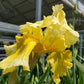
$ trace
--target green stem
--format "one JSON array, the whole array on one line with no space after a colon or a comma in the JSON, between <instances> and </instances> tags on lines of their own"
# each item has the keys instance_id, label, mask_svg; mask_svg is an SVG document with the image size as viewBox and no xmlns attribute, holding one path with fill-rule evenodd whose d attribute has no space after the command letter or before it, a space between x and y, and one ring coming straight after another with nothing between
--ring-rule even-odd
<instances>
[{"instance_id":1,"label":"green stem","mask_svg":"<svg viewBox=\"0 0 84 84\"><path fill-rule=\"evenodd\" d=\"M76 10L74 10L73 13L73 19L72 23L73 27L73 30L75 30L75 20Z\"/></svg>"},{"instance_id":2,"label":"green stem","mask_svg":"<svg viewBox=\"0 0 84 84\"><path fill-rule=\"evenodd\" d=\"M50 68L47 68L47 69L43 75L41 77L38 83L39 84L43 84L44 81L49 72Z\"/></svg>"},{"instance_id":3,"label":"green stem","mask_svg":"<svg viewBox=\"0 0 84 84\"><path fill-rule=\"evenodd\" d=\"M39 79L39 67L38 62L36 66L37 66L37 75Z\"/></svg>"},{"instance_id":4,"label":"green stem","mask_svg":"<svg viewBox=\"0 0 84 84\"><path fill-rule=\"evenodd\" d=\"M41 57L42 63L43 74L45 72L45 68L44 70L45 66L45 60L44 56Z\"/></svg>"},{"instance_id":5,"label":"green stem","mask_svg":"<svg viewBox=\"0 0 84 84\"><path fill-rule=\"evenodd\" d=\"M73 60L73 84L76 84L76 75L75 70L76 66ZM75 20L76 10L74 10L73 13L73 24L72 22L73 26L73 30L75 30ZM74 44L72 47L72 56L75 57L74 52Z\"/></svg>"},{"instance_id":6,"label":"green stem","mask_svg":"<svg viewBox=\"0 0 84 84\"><path fill-rule=\"evenodd\" d=\"M69 84L72 84L72 80L69 72L68 70L67 75L70 82Z\"/></svg>"}]
</instances>

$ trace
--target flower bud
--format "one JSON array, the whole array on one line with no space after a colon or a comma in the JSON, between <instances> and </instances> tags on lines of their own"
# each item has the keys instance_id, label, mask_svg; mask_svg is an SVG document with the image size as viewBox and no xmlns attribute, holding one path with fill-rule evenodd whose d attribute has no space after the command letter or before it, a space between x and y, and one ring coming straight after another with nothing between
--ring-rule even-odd
<instances>
[{"instance_id":1,"label":"flower bud","mask_svg":"<svg viewBox=\"0 0 84 84\"><path fill-rule=\"evenodd\" d=\"M74 9L77 10L77 2L75 2L74 5Z\"/></svg>"}]
</instances>

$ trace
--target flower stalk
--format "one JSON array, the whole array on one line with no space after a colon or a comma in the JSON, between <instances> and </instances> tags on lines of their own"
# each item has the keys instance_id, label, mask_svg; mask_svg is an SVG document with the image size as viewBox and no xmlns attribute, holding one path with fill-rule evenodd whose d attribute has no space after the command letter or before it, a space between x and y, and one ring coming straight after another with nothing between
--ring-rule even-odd
<instances>
[{"instance_id":1,"label":"flower stalk","mask_svg":"<svg viewBox=\"0 0 84 84\"><path fill-rule=\"evenodd\" d=\"M75 30L75 20L77 12L77 3L75 3L74 6L73 15L73 19L72 23L73 27L73 30ZM76 66L74 60L73 63L73 84L76 84L76 71L75 73ZM75 50L74 45L72 45L72 56L75 57L74 50Z\"/></svg>"}]
</instances>

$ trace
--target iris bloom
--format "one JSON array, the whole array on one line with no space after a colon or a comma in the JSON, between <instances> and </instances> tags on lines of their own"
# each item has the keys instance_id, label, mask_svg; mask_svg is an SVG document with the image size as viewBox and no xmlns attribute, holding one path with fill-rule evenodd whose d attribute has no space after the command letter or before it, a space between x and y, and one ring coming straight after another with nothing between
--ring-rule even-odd
<instances>
[{"instance_id":1,"label":"iris bloom","mask_svg":"<svg viewBox=\"0 0 84 84\"><path fill-rule=\"evenodd\" d=\"M73 30L69 27L65 18L65 12L61 9L63 9L63 5L61 3L60 5L56 5L52 7L53 11L52 15L45 17L44 15L44 19L41 21L40 21L33 23L28 22L25 24L20 26L20 31L23 36L16 36L16 43L13 45L9 46L5 46L7 58L6 58L0 62L0 66L3 70L3 74L14 71L16 68L16 66L23 66L23 70L31 71L30 70L30 68L34 66L38 59L39 59L40 55L50 52L51 52L51 55L47 57L47 65L49 65L49 63L52 67L51 71L53 72L53 78L56 83L59 83L60 81L60 77L67 74L66 73L67 69L71 67L73 65L70 63L71 57L71 51L67 50L64 49L69 48L70 48L71 45L75 44L79 37L79 34L75 31ZM46 28L43 32L42 30L45 26Z\"/></svg>"}]
</instances>

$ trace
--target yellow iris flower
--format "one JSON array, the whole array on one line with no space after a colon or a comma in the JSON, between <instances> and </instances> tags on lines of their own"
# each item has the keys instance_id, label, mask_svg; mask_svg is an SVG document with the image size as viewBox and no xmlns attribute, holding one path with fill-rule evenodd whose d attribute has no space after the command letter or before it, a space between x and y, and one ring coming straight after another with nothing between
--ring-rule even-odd
<instances>
[{"instance_id":1,"label":"yellow iris flower","mask_svg":"<svg viewBox=\"0 0 84 84\"><path fill-rule=\"evenodd\" d=\"M56 5L52 7L53 11L52 15L45 17L44 15L44 19L41 21L40 21L33 23L28 22L25 24L20 26L20 32L24 35L22 36L16 36L16 44L9 46L4 46L6 50L6 55L9 56L0 62L0 66L3 70L3 73L6 74L6 73L14 71L16 68L16 66L23 66L23 70L31 71L30 70L30 68L34 66L41 54L42 54L46 53L51 52L51 54L47 59L48 64L51 64L52 68L51 70L53 73L53 78L56 83L59 83L60 81L60 77L67 74L66 73L67 69L71 67L73 65L70 63L71 57L71 52L68 50L65 51L65 49L70 47L71 45L75 44L79 37L79 33L71 29L68 25L65 16L65 12L61 9L63 9L63 5L62 4L60 5ZM43 32L42 30L45 26L46 28ZM34 52L34 56L33 54Z\"/></svg>"}]
</instances>

